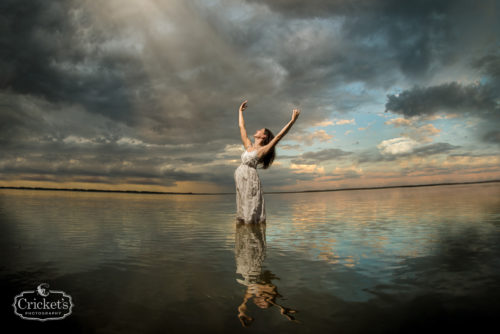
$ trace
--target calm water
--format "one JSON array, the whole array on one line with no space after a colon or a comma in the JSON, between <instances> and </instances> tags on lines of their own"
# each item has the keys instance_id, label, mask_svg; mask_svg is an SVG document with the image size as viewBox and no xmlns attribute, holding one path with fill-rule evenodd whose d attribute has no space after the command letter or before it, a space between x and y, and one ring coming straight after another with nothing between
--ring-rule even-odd
<instances>
[{"instance_id":1,"label":"calm water","mask_svg":"<svg viewBox=\"0 0 500 334\"><path fill-rule=\"evenodd\" d=\"M298 194L266 194L267 225L236 225L235 220L235 195L194 196L184 195L152 195L14 190L0 190L0 281L3 324L11 324L20 329L52 332L149 333L159 332L362 333L419 332L432 329L475 329L494 323L500 308L500 183ZM32 290L43 281L49 283L51 289L62 290L72 296L75 307L67 319L43 322L23 320L14 315L12 304L14 296L24 290Z\"/></svg>"}]
</instances>

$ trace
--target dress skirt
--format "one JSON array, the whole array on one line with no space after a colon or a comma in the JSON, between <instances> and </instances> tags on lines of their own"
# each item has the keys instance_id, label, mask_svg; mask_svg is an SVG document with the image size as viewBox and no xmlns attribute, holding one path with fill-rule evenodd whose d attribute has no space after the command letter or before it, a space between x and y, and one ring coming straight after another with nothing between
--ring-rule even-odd
<instances>
[{"instance_id":1,"label":"dress skirt","mask_svg":"<svg viewBox=\"0 0 500 334\"><path fill-rule=\"evenodd\" d=\"M241 164L235 171L234 175L236 187L237 219L239 221L247 223L256 223L265 222L266 220L265 204L262 187L260 179L255 168L245 164Z\"/></svg>"}]
</instances>

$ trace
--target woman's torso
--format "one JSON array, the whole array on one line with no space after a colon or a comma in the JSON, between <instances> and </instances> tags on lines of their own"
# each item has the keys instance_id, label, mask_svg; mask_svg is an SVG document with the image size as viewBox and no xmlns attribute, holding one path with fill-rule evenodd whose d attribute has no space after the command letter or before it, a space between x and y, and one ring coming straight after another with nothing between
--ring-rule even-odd
<instances>
[{"instance_id":1,"label":"woman's torso","mask_svg":"<svg viewBox=\"0 0 500 334\"><path fill-rule=\"evenodd\" d=\"M250 151L250 152L245 150L242 154L241 157L242 165L245 165L253 168L257 168L257 166L260 160L257 153L258 153L257 150Z\"/></svg>"}]
</instances>

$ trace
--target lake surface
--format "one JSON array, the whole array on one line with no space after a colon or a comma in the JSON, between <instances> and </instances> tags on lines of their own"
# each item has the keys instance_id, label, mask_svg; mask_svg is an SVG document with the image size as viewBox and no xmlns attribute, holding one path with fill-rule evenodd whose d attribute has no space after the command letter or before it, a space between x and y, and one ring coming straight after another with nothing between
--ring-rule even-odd
<instances>
[{"instance_id":1,"label":"lake surface","mask_svg":"<svg viewBox=\"0 0 500 334\"><path fill-rule=\"evenodd\" d=\"M22 331L82 333L225 333L389 333L463 329L476 330L495 324L500 308L500 183L287 194L265 194L267 217L266 225L242 225L235 222L236 204L234 195L170 195L14 190L0 190L0 261L1 316L4 326L11 325ZM15 315L12 304L16 295L25 290L34 290L42 281L71 295L74 305L71 315L62 320L40 321L24 320Z\"/></svg>"}]
</instances>

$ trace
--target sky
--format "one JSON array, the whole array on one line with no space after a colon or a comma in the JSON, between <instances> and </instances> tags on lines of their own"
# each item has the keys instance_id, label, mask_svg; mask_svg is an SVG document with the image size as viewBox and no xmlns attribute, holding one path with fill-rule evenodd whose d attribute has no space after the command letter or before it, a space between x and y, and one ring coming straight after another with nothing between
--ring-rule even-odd
<instances>
[{"instance_id":1,"label":"sky","mask_svg":"<svg viewBox=\"0 0 500 334\"><path fill-rule=\"evenodd\" d=\"M257 0L130 0L84 1L1 0L0 11L0 186L14 186L188 192L235 192L234 170L239 166L244 148L238 126L238 106L246 99L249 107L244 111L246 128L252 142L255 131L267 126L275 135L291 120L293 107L302 109L298 120L276 147L276 158L270 169L257 169L265 192L329 189L479 181L500 179L500 1L300 0L261 1Z\"/></svg>"}]
</instances>

